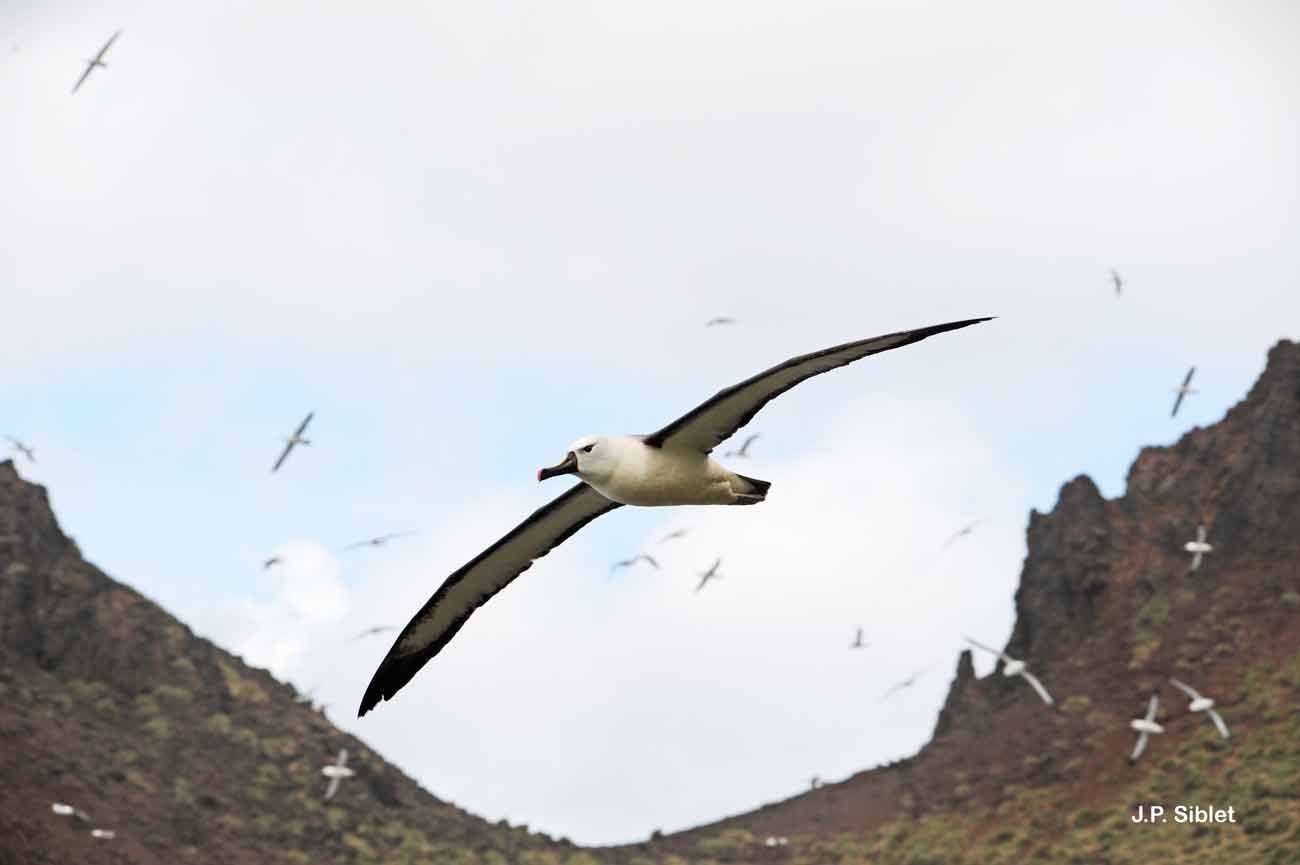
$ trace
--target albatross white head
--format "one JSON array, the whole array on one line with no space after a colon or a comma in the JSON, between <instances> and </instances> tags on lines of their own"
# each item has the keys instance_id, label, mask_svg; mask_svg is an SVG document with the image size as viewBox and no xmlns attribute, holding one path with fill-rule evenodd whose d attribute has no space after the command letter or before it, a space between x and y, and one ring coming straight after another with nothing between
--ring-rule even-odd
<instances>
[{"instance_id":1,"label":"albatross white head","mask_svg":"<svg viewBox=\"0 0 1300 865\"><path fill-rule=\"evenodd\" d=\"M575 474L584 481L600 483L610 479L618 462L617 443L613 437L594 435L581 438L571 444L564 459L554 466L543 468L538 471L538 481L565 474Z\"/></svg>"}]
</instances>

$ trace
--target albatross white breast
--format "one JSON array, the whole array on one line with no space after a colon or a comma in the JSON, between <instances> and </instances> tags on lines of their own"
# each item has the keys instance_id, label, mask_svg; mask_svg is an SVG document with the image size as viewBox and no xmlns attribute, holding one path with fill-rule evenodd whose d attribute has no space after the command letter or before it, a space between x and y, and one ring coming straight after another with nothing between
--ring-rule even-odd
<instances>
[{"instance_id":1,"label":"albatross white breast","mask_svg":"<svg viewBox=\"0 0 1300 865\"><path fill-rule=\"evenodd\" d=\"M725 389L652 435L589 436L573 442L560 464L538 471L538 480L573 473L582 481L537 511L480 554L449 576L404 628L375 673L361 700L359 716L392 697L456 635L472 613L540 558L598 516L624 505L651 506L690 505L753 505L765 500L771 483L732 472L710 458L712 450L747 424L765 404L804 380L874 354L909 345L928 337L989 320L977 318L884 335L796 357Z\"/></svg>"}]
</instances>

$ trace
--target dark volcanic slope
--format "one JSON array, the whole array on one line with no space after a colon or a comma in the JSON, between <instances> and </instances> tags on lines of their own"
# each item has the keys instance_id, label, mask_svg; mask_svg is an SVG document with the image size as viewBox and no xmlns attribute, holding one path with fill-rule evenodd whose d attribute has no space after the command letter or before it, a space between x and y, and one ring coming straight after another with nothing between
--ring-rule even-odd
<instances>
[{"instance_id":1,"label":"dark volcanic slope","mask_svg":"<svg viewBox=\"0 0 1300 865\"><path fill-rule=\"evenodd\" d=\"M915 757L765 808L644 845L608 851L622 860L671 854L722 861L907 862L1300 862L1300 344L1284 341L1270 351L1265 371L1246 398L1210 428L1192 430L1173 446L1145 448L1130 470L1126 495L1107 502L1087 476L1066 483L1051 514L1032 513L1009 654L1028 661L1057 699L1057 712L1043 705L1024 682L995 675L978 681L964 652L932 742ZM1234 804L1244 821L1232 826L1131 829L1128 818L1137 802ZM1125 760L1134 740L1126 722L1142 714L1148 694L1159 687L1167 733L1154 739L1146 757L1132 770ZM1189 716L1186 700L1167 683L1172 674L1215 698L1235 737L1221 743L1204 715ZM1203 520L1215 549L1194 574L1183 548ZM770 835L791 837L788 847L769 849L758 842Z\"/></svg>"},{"instance_id":2,"label":"dark volcanic slope","mask_svg":"<svg viewBox=\"0 0 1300 865\"><path fill-rule=\"evenodd\" d=\"M1210 428L1193 430L1171 448L1146 448L1133 465L1124 497L1107 502L1087 477L1066 483L1051 514L1032 513L1009 653L1027 660L1057 698L1057 709L1046 708L1023 682L996 675L977 681L965 653L930 744L915 757L740 816L640 845L585 851L518 829L486 823L430 796L360 743L295 701L291 689L194 635L158 607L90 566L57 527L42 489L21 481L9 462L0 463L0 842L0 863L422 862L464 865L671 865L760 862L943 865L950 863L1300 863L1300 346L1284 341L1270 352L1267 368L1246 399ZM1239 822L1230 825L1134 827L1129 818L1136 803L1234 806ZM1126 725L1159 687L1165 729L1134 769L1125 760L1134 738ZM1166 682L1172 673L1215 698L1234 734L1226 743ZM343 745L360 773L326 804L319 769ZM95 843L85 827L48 811L55 799L81 806L119 838ZM1194 575L1182 547L1203 520L1215 549ZM763 844L768 835L789 837L785 847Z\"/></svg>"},{"instance_id":3,"label":"dark volcanic slope","mask_svg":"<svg viewBox=\"0 0 1300 865\"><path fill-rule=\"evenodd\" d=\"M0 780L0 863L229 863L418 862L493 863L525 861L528 850L551 862L567 862L574 849L523 830L490 824L438 800L309 707L296 702L294 690L195 635L159 607L87 563L58 527L43 488L21 481L10 461L0 462ZM326 781L319 770L346 746L358 776L343 783L333 801L321 801ZM89 827L50 811L51 801L66 802L87 810L95 825L117 831L114 841L92 840Z\"/></svg>"}]
</instances>

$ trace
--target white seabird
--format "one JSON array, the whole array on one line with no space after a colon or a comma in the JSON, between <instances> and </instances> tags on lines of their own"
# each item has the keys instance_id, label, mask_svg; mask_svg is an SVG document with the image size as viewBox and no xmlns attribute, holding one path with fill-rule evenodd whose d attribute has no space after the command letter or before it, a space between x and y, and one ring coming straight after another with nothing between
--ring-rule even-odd
<instances>
[{"instance_id":1,"label":"white seabird","mask_svg":"<svg viewBox=\"0 0 1300 865\"><path fill-rule=\"evenodd\" d=\"M96 67L106 68L106 64L102 60L111 46L118 37L121 31L119 30L112 35L95 56L95 57L87 61L87 66L73 87L71 92L75 94L80 87L87 79Z\"/></svg>"},{"instance_id":2,"label":"white seabird","mask_svg":"<svg viewBox=\"0 0 1300 865\"><path fill-rule=\"evenodd\" d=\"M915 672L911 676L895 685L889 689L879 699L883 700L899 690L905 689L914 686L918 679L928 668Z\"/></svg>"},{"instance_id":3,"label":"white seabird","mask_svg":"<svg viewBox=\"0 0 1300 865\"><path fill-rule=\"evenodd\" d=\"M1213 546L1207 542L1207 528L1203 525L1198 525L1197 530L1197 536L1196 540L1187 542L1184 546L1185 550L1193 554L1191 569L1193 571L1198 570L1202 560L1203 555L1213 551Z\"/></svg>"},{"instance_id":4,"label":"white seabird","mask_svg":"<svg viewBox=\"0 0 1300 865\"><path fill-rule=\"evenodd\" d=\"M729 457L748 458L748 448L761 436L758 434L754 434L747 437L742 444L739 449L725 452L724 458Z\"/></svg>"},{"instance_id":5,"label":"white seabird","mask_svg":"<svg viewBox=\"0 0 1300 865\"><path fill-rule=\"evenodd\" d=\"M981 318L948 323L866 339L795 357L723 390L658 431L646 436L587 436L573 443L561 463L538 471L538 481L565 474L576 474L582 481L540 509L447 578L401 632L365 691L357 714L361 717L381 701L392 697L455 636L474 611L540 558L595 518L621 506L750 505L764 501L771 483L731 472L710 458L711 452L749 422L765 404L805 380L869 356L988 320Z\"/></svg>"},{"instance_id":6,"label":"white seabird","mask_svg":"<svg viewBox=\"0 0 1300 865\"><path fill-rule=\"evenodd\" d=\"M91 836L97 839L108 840L114 839L116 835L115 831L96 828L91 831Z\"/></svg>"},{"instance_id":7,"label":"white seabird","mask_svg":"<svg viewBox=\"0 0 1300 865\"><path fill-rule=\"evenodd\" d=\"M1033 674L1029 672L1024 661L1014 659L1002 652L978 642L967 636L963 638L972 645L999 657L1004 662L1003 675L1008 677L1021 676L1030 684L1046 704L1053 705L1054 701L1043 685Z\"/></svg>"},{"instance_id":8,"label":"white seabird","mask_svg":"<svg viewBox=\"0 0 1300 865\"><path fill-rule=\"evenodd\" d=\"M721 578L717 572L720 566L722 560L719 556L715 561L706 571L699 574L700 581L695 590L697 593L704 588L707 583L711 580Z\"/></svg>"},{"instance_id":9,"label":"white seabird","mask_svg":"<svg viewBox=\"0 0 1300 865\"><path fill-rule=\"evenodd\" d=\"M1194 712L1204 712L1208 715L1223 738L1229 738L1229 731L1223 719L1214 709L1215 701L1200 694L1188 685L1175 678L1170 678L1171 683L1185 694L1190 700L1189 711Z\"/></svg>"},{"instance_id":10,"label":"white seabird","mask_svg":"<svg viewBox=\"0 0 1300 865\"><path fill-rule=\"evenodd\" d=\"M611 565L610 572L612 574L616 570L623 568L630 567L640 561L644 561L658 571L660 567L656 559L649 555L645 554L638 554L630 558L618 561Z\"/></svg>"},{"instance_id":11,"label":"white seabird","mask_svg":"<svg viewBox=\"0 0 1300 865\"><path fill-rule=\"evenodd\" d=\"M325 801L331 799L336 792L342 779L353 777L356 773L351 769L346 767L348 756L347 748L343 748L339 752L335 763L322 768L322 773L330 779L324 797Z\"/></svg>"},{"instance_id":12,"label":"white seabird","mask_svg":"<svg viewBox=\"0 0 1300 865\"><path fill-rule=\"evenodd\" d=\"M51 810L56 814L60 816L70 816L83 822L89 823L90 819L87 813L78 808L64 803L60 803L56 802L51 804Z\"/></svg>"},{"instance_id":13,"label":"white seabird","mask_svg":"<svg viewBox=\"0 0 1300 865\"><path fill-rule=\"evenodd\" d=\"M6 438L10 443L13 450L23 454L32 464L36 463L36 461L33 449L21 441L7 434Z\"/></svg>"},{"instance_id":14,"label":"white seabird","mask_svg":"<svg viewBox=\"0 0 1300 865\"><path fill-rule=\"evenodd\" d=\"M1188 371L1181 385L1173 390L1177 395L1171 414L1171 418L1175 417L1182 402L1186 395L1197 393L1196 389L1188 387L1197 367L1192 366Z\"/></svg>"},{"instance_id":15,"label":"white seabird","mask_svg":"<svg viewBox=\"0 0 1300 865\"><path fill-rule=\"evenodd\" d=\"M1164 732L1164 728L1154 720L1158 710L1159 702L1158 694L1151 694L1145 718L1130 720L1130 727L1138 733L1138 738L1133 751L1129 759L1129 763L1135 763L1145 749L1150 734L1159 734Z\"/></svg>"},{"instance_id":16,"label":"white seabird","mask_svg":"<svg viewBox=\"0 0 1300 865\"><path fill-rule=\"evenodd\" d=\"M352 543L342 548L344 551L367 546L375 547L384 546L388 541L413 534L413 532L405 531L381 535Z\"/></svg>"},{"instance_id":17,"label":"white seabird","mask_svg":"<svg viewBox=\"0 0 1300 865\"><path fill-rule=\"evenodd\" d=\"M276 472L283 464L295 446L300 445L311 445L310 441L303 437L303 433L314 416L314 412L309 412L296 430L293 435L285 439L286 445L272 468L272 473Z\"/></svg>"},{"instance_id":18,"label":"white seabird","mask_svg":"<svg viewBox=\"0 0 1300 865\"><path fill-rule=\"evenodd\" d=\"M979 523L978 520L961 529L948 538L943 547L946 548L960 538L970 535Z\"/></svg>"}]
</instances>

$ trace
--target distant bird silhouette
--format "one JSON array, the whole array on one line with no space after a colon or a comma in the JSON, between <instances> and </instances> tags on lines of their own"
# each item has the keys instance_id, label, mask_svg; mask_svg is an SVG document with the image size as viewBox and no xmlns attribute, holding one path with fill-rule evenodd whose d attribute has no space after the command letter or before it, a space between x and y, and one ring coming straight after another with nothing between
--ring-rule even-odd
<instances>
[{"instance_id":1,"label":"distant bird silhouette","mask_svg":"<svg viewBox=\"0 0 1300 865\"><path fill-rule=\"evenodd\" d=\"M677 529L662 537L659 542L661 544L671 540L682 538L688 534L688 530L684 529Z\"/></svg>"},{"instance_id":2,"label":"distant bird silhouette","mask_svg":"<svg viewBox=\"0 0 1300 865\"><path fill-rule=\"evenodd\" d=\"M900 690L914 686L917 680L926 670L924 669L915 673L908 678L900 682L892 687L883 694L880 699L882 700L890 696Z\"/></svg>"},{"instance_id":3,"label":"distant bird silhouette","mask_svg":"<svg viewBox=\"0 0 1300 865\"><path fill-rule=\"evenodd\" d=\"M1003 675L1008 677L1021 676L1030 684L1046 704L1053 705L1054 701L1040 681L1031 673L1027 669L1027 664L1023 661L1014 659L1002 652L978 642L967 636L963 638L972 645L997 656L1004 662Z\"/></svg>"},{"instance_id":4,"label":"distant bird silhouette","mask_svg":"<svg viewBox=\"0 0 1300 865\"><path fill-rule=\"evenodd\" d=\"M1197 393L1197 390L1189 387L1191 381L1196 369L1193 365L1188 371L1181 385L1177 388L1173 389L1177 396L1171 412L1171 418L1175 417L1186 395Z\"/></svg>"},{"instance_id":5,"label":"distant bird silhouette","mask_svg":"<svg viewBox=\"0 0 1300 865\"><path fill-rule=\"evenodd\" d=\"M730 317L720 316L709 319L704 326L709 327L735 324L735 319Z\"/></svg>"},{"instance_id":6,"label":"distant bird silhouette","mask_svg":"<svg viewBox=\"0 0 1300 865\"><path fill-rule=\"evenodd\" d=\"M748 458L748 449L752 443L761 436L758 434L753 434L746 438L739 449L726 452L723 458L730 457Z\"/></svg>"},{"instance_id":7,"label":"distant bird silhouette","mask_svg":"<svg viewBox=\"0 0 1300 865\"><path fill-rule=\"evenodd\" d=\"M863 642L864 632L863 628L857 627L856 634L854 642L850 645L849 649L855 649L864 648L870 645Z\"/></svg>"},{"instance_id":8,"label":"distant bird silhouette","mask_svg":"<svg viewBox=\"0 0 1300 865\"><path fill-rule=\"evenodd\" d=\"M1110 274L1116 296L1120 296L1122 291L1123 281L1119 273L1114 268L1110 268Z\"/></svg>"},{"instance_id":9,"label":"distant bird silhouette","mask_svg":"<svg viewBox=\"0 0 1300 865\"><path fill-rule=\"evenodd\" d=\"M708 570L699 575L701 579L696 589L697 593L704 588L707 583L711 580L721 578L717 572L720 566L722 559L718 558Z\"/></svg>"},{"instance_id":10,"label":"distant bird silhouette","mask_svg":"<svg viewBox=\"0 0 1300 865\"><path fill-rule=\"evenodd\" d=\"M272 567L283 563L283 559L279 555L274 555L263 561L263 570L268 570Z\"/></svg>"},{"instance_id":11,"label":"distant bird silhouette","mask_svg":"<svg viewBox=\"0 0 1300 865\"><path fill-rule=\"evenodd\" d=\"M36 463L34 450L19 440L11 436L5 436L10 443L13 450L23 454L32 464Z\"/></svg>"},{"instance_id":12,"label":"distant bird silhouette","mask_svg":"<svg viewBox=\"0 0 1300 865\"><path fill-rule=\"evenodd\" d=\"M368 627L351 638L355 641L365 637L379 634L394 630L396 626L384 625Z\"/></svg>"},{"instance_id":13,"label":"distant bird silhouette","mask_svg":"<svg viewBox=\"0 0 1300 865\"><path fill-rule=\"evenodd\" d=\"M812 776L810 779L810 789L814 790L818 789L822 786L822 782L819 776Z\"/></svg>"},{"instance_id":14,"label":"distant bird silhouette","mask_svg":"<svg viewBox=\"0 0 1300 865\"><path fill-rule=\"evenodd\" d=\"M980 523L976 521L963 528L956 532L944 543L943 548L946 548L960 538L970 535L975 527Z\"/></svg>"},{"instance_id":15,"label":"distant bird silhouette","mask_svg":"<svg viewBox=\"0 0 1300 865\"><path fill-rule=\"evenodd\" d=\"M286 439L286 444L282 452L272 468L272 473L276 472L284 463L290 453L296 445L310 445L310 441L302 436L303 433L314 416L314 412L309 412L297 429L294 434Z\"/></svg>"},{"instance_id":16,"label":"distant bird silhouette","mask_svg":"<svg viewBox=\"0 0 1300 865\"><path fill-rule=\"evenodd\" d=\"M646 554L639 554L634 557L616 562L611 566L610 571L611 575L616 570L634 565L639 561L644 561L657 570L661 569L658 562L652 557Z\"/></svg>"},{"instance_id":17,"label":"distant bird silhouette","mask_svg":"<svg viewBox=\"0 0 1300 865\"><path fill-rule=\"evenodd\" d=\"M60 816L69 816L86 823L90 822L89 816L82 810L73 806L63 803L51 803L51 810L56 814Z\"/></svg>"},{"instance_id":18,"label":"distant bird silhouette","mask_svg":"<svg viewBox=\"0 0 1300 865\"><path fill-rule=\"evenodd\" d=\"M97 53L95 57L87 61L87 66L74 86L71 91L74 95L96 67L106 68L106 64L102 60L111 46L121 33L120 29L114 33Z\"/></svg>"},{"instance_id":19,"label":"distant bird silhouette","mask_svg":"<svg viewBox=\"0 0 1300 865\"><path fill-rule=\"evenodd\" d=\"M385 545L389 541L401 537L412 535L414 533L409 531L391 533L355 542L344 547L343 550L348 550L366 546L377 547Z\"/></svg>"},{"instance_id":20,"label":"distant bird silhouette","mask_svg":"<svg viewBox=\"0 0 1300 865\"><path fill-rule=\"evenodd\" d=\"M1204 554L1212 552L1214 548L1211 544L1207 543L1207 528L1203 525L1197 525L1197 540L1187 542L1184 546L1185 550L1193 554L1191 567L1191 571L1196 572L1199 568Z\"/></svg>"},{"instance_id":21,"label":"distant bird silhouette","mask_svg":"<svg viewBox=\"0 0 1300 865\"><path fill-rule=\"evenodd\" d=\"M1214 724L1223 738L1229 738L1229 731L1223 719L1214 709L1215 701L1200 694L1190 686L1171 676L1170 682L1181 691L1190 699L1189 710L1193 712L1205 712Z\"/></svg>"},{"instance_id":22,"label":"distant bird silhouette","mask_svg":"<svg viewBox=\"0 0 1300 865\"><path fill-rule=\"evenodd\" d=\"M330 799L335 795L341 780L355 776L355 772L346 766L348 755L348 749L344 748L339 751L335 764L324 766L321 773L330 779L324 797L325 801Z\"/></svg>"},{"instance_id":23,"label":"distant bird silhouette","mask_svg":"<svg viewBox=\"0 0 1300 865\"><path fill-rule=\"evenodd\" d=\"M1134 764L1144 751L1147 745L1149 735L1164 733L1164 727L1154 721L1158 711L1159 701L1158 694L1152 694L1149 700L1146 714L1144 718L1131 720L1129 726L1139 734L1133 751L1129 759L1130 764Z\"/></svg>"}]
</instances>

